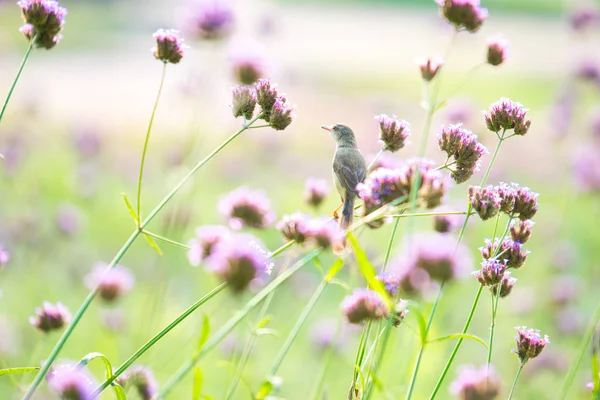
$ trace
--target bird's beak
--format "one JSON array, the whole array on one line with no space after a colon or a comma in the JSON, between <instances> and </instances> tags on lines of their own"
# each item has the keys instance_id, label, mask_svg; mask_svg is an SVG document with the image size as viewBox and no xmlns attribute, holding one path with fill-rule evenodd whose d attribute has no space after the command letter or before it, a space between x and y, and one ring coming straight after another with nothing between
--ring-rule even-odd
<instances>
[{"instance_id":1,"label":"bird's beak","mask_svg":"<svg viewBox=\"0 0 600 400\"><path fill-rule=\"evenodd\" d=\"M328 131L330 131L335 127L332 125L323 125L321 128Z\"/></svg>"}]
</instances>

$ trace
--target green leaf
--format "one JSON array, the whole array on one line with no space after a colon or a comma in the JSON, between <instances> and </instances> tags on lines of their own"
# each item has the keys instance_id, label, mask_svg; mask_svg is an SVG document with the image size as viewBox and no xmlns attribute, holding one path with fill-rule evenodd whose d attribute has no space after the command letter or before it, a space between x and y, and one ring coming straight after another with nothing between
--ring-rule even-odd
<instances>
[{"instance_id":1,"label":"green leaf","mask_svg":"<svg viewBox=\"0 0 600 400\"><path fill-rule=\"evenodd\" d=\"M488 346L482 339L475 335L469 334L458 333L454 334L438 338L427 341L428 345L430 343L437 343L449 340L456 339L466 339L473 340L481 344L482 344L487 350Z\"/></svg>"},{"instance_id":2,"label":"green leaf","mask_svg":"<svg viewBox=\"0 0 600 400\"><path fill-rule=\"evenodd\" d=\"M351 244L355 252L356 258L360 271L368 285L371 289L379 293L384 300L390 310L393 309L393 303L383 283L376 278L376 272L369 260L366 254L352 233L348 233L347 237Z\"/></svg>"},{"instance_id":3,"label":"green leaf","mask_svg":"<svg viewBox=\"0 0 600 400\"><path fill-rule=\"evenodd\" d=\"M255 331L257 336L261 336L268 335L276 337L279 337L279 333L277 330L269 328L260 328Z\"/></svg>"},{"instance_id":4,"label":"green leaf","mask_svg":"<svg viewBox=\"0 0 600 400\"><path fill-rule=\"evenodd\" d=\"M132 217L136 224L136 226L139 226L140 225L138 216L137 215L128 198L126 194L124 193L122 193L123 198L125 202L127 208L131 216Z\"/></svg>"},{"instance_id":5,"label":"green leaf","mask_svg":"<svg viewBox=\"0 0 600 400\"><path fill-rule=\"evenodd\" d=\"M336 276L339 271L343 268L344 262L342 258L338 258L332 265L324 279L325 279L325 281L329 283Z\"/></svg>"},{"instance_id":6,"label":"green leaf","mask_svg":"<svg viewBox=\"0 0 600 400\"><path fill-rule=\"evenodd\" d=\"M592 343L592 347L591 368L593 380L593 389L596 394L596 398L598 397L598 393L600 393L600 379L599 364L598 347L598 343ZM597 339L597 337L594 338Z\"/></svg>"},{"instance_id":7,"label":"green leaf","mask_svg":"<svg viewBox=\"0 0 600 400\"><path fill-rule=\"evenodd\" d=\"M10 368L0 369L0 376L6 375L19 374L35 371L39 370L41 368L37 367L13 367L15 368Z\"/></svg>"},{"instance_id":8,"label":"green leaf","mask_svg":"<svg viewBox=\"0 0 600 400\"><path fill-rule=\"evenodd\" d=\"M117 400L126 400L126 395L124 389L119 385L113 385L113 389L115 393Z\"/></svg>"},{"instance_id":9,"label":"green leaf","mask_svg":"<svg viewBox=\"0 0 600 400\"><path fill-rule=\"evenodd\" d=\"M255 397L256 399L257 400L263 400L266 396L270 394L273 388L273 384L269 381L264 381L258 391Z\"/></svg>"},{"instance_id":10,"label":"green leaf","mask_svg":"<svg viewBox=\"0 0 600 400\"><path fill-rule=\"evenodd\" d=\"M201 395L201 392L203 384L203 376L200 367L195 367L194 372L193 386L192 399L195 400L199 400Z\"/></svg>"},{"instance_id":11,"label":"green leaf","mask_svg":"<svg viewBox=\"0 0 600 400\"><path fill-rule=\"evenodd\" d=\"M265 327L271 320L271 316L265 316L257 325L257 330Z\"/></svg>"},{"instance_id":12,"label":"green leaf","mask_svg":"<svg viewBox=\"0 0 600 400\"><path fill-rule=\"evenodd\" d=\"M414 314L417 320L419 333L419 338L421 342L421 344L425 343L427 334L427 323L425 317L419 308L413 305L411 308L412 314Z\"/></svg>"},{"instance_id":13,"label":"green leaf","mask_svg":"<svg viewBox=\"0 0 600 400\"><path fill-rule=\"evenodd\" d=\"M208 339L210 332L210 324L209 317L206 315L203 316L202 327L200 337L195 351L199 352L202 348Z\"/></svg>"},{"instance_id":14,"label":"green leaf","mask_svg":"<svg viewBox=\"0 0 600 400\"><path fill-rule=\"evenodd\" d=\"M107 380L111 378L113 374L113 369L111 364L107 357L101 353L97 352L90 352L79 361L79 365L85 366L86 365L93 360L98 358L102 360L105 366L106 372L106 378Z\"/></svg>"},{"instance_id":15,"label":"green leaf","mask_svg":"<svg viewBox=\"0 0 600 400\"><path fill-rule=\"evenodd\" d=\"M163 255L162 251L160 249L157 244L156 244L152 238L152 237L145 233L144 232L144 236L152 248L161 256Z\"/></svg>"}]
</instances>

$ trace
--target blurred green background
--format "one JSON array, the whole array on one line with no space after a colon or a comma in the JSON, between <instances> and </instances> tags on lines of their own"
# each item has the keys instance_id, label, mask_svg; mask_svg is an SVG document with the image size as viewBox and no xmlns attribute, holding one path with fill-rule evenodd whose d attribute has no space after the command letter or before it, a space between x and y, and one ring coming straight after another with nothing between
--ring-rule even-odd
<instances>
[{"instance_id":1,"label":"blurred green background","mask_svg":"<svg viewBox=\"0 0 600 400\"><path fill-rule=\"evenodd\" d=\"M401 160L416 156L425 113L420 105L422 85L414 58L443 55L449 47L451 30L439 16L434 1L232 1L236 24L232 37L220 42L201 42L183 28L190 3L153 0L148 2L62 1L69 11L61 43L52 51L34 50L0 126L0 148L5 165L1 167L0 240L12 255L1 271L0 324L0 356L2 367L36 365L47 356L60 335L38 333L27 321L44 300L62 302L74 313L88 293L82 281L95 261L110 261L134 227L120 194L134 198L142 144L162 67L151 55L152 34L158 27L182 28L190 48L181 65L170 65L153 130L145 175L144 208L146 214L190 168L240 126L230 112L231 58L239 48L259 47L266 60L266 73L297 107L295 122L282 133L263 128L246 132L198 173L148 229L186 244L200 225L226 223L215 208L220 196L242 185L266 190L278 217L299 210L328 216L339 201L332 191L320 210L311 210L303 201L303 181L311 176L329 179L334 144L319 126L343 121L356 131L362 152L370 156L379 150L376 113L395 114L412 123L412 144L393 156ZM598 194L581 192L572 178L572 160L578 149L592 143L588 117L600 93L594 85L571 78L579 63L600 54L598 29L583 35L570 30L566 15L586 2L483 0L491 15L478 34L461 33L452 45L442 77L441 97L454 96L434 119L426 156L443 163L434 138L442 124L448 123L452 111L461 110L466 125L492 150L496 137L485 130L481 111L503 96L525 104L534 123L528 135L505 142L488 182L515 181L540 193L540 205L526 266L513 274L519 280L511 296L500 303L493 361L502 376L504 398L519 365L513 353L515 326L537 327L552 338L544 359L530 362L519 385L514 399L555 399L587 324L597 304L600 203ZM101 351L117 366L192 303L219 283L209 272L189 266L184 250L159 242L165 255L159 256L140 239L120 262L135 272L136 288L113 307L95 301L59 357L76 361L89 352ZM293 324L319 282L319 272L310 265L278 291L269 312L277 336L260 336L243 378L256 392ZM194 352L204 314L216 331L252 294L236 298L225 292L199 310L138 361L152 369L160 383L166 381ZM280 398L307 399L325 358L311 339L318 319L341 317L339 303L348 293L343 287L331 285L282 364ZM418 349L415 336L402 326L392 335L393 343L380 377L387 393L377 392L374 399L403 398ZM17 6L5 1L0 4L0 93L7 93L27 44L17 30L22 23ZM447 286L430 337L442 336L460 331L478 287L473 278ZM348 331L346 344L335 354L324 380L328 399L345 398L350 382L359 333ZM221 400L232 376L230 351L223 346L199 363L205 376L204 393ZM454 343L446 342L427 347L413 399L427 399ZM484 61L487 38L501 32L511 43L509 62L499 67L473 67ZM465 342L438 399L452 398L447 389L461 364L484 364L487 351L477 343ZM375 264L380 266L392 227L363 231L359 238ZM483 238L492 236L493 224L473 218L465 239L477 267ZM490 318L489 296L485 292L470 331L487 341ZM0 398L18 398L33 376L0 377ZM592 379L586 355L568 399L587 398L585 384ZM571 94L572 122L564 129L557 122L557 102L566 91ZM243 346L253 329L254 313L226 341ZM577 281L573 300L563 307L551 300L571 279ZM279 233L274 228L255 232L272 251L284 243ZM468 183L451 189L448 204L464 211ZM168 398L191 398L191 375ZM66 210L75 222L73 232L67 234L56 226ZM406 226L403 221L393 249L395 259L403 248ZM276 260L276 270L305 251L295 249ZM108 309L122 322L112 331L104 320ZM357 282L351 259L340 278ZM422 218L415 223L418 231L431 230L431 219ZM331 253L321 258L326 267L336 260ZM51 398L44 384L36 398ZM236 398L250 398L242 385ZM90 366L101 381L101 365ZM416 327L414 316L408 315L406 324ZM114 398L108 390L102 398Z\"/></svg>"}]
</instances>

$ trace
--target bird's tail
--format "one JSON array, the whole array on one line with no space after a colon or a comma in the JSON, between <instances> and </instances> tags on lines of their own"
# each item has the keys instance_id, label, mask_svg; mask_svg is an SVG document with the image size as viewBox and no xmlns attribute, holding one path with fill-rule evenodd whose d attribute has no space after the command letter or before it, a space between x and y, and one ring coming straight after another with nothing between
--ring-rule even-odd
<instances>
[{"instance_id":1,"label":"bird's tail","mask_svg":"<svg viewBox=\"0 0 600 400\"><path fill-rule=\"evenodd\" d=\"M355 196L347 192L344 202L342 212L342 217L340 221L340 227L345 230L351 225L353 221L354 211L354 206Z\"/></svg>"}]
</instances>

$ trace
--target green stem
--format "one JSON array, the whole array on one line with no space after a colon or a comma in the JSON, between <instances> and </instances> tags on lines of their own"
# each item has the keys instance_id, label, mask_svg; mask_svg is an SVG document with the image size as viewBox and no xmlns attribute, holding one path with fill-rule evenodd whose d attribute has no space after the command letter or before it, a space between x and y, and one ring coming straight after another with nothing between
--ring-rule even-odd
<instances>
[{"instance_id":1,"label":"green stem","mask_svg":"<svg viewBox=\"0 0 600 400\"><path fill-rule=\"evenodd\" d=\"M151 115L148 127L145 138L141 160L139 174L137 192L137 217L138 221L141 221L141 195L142 189L143 175L145 160L149 142L151 130L162 90L166 74L167 62L163 62L163 68L159 87Z\"/></svg>"},{"instance_id":2,"label":"green stem","mask_svg":"<svg viewBox=\"0 0 600 400\"><path fill-rule=\"evenodd\" d=\"M360 370L362 366L362 360L363 362L367 342L371 332L372 326L372 320L369 320L364 327L360 338L354 365L353 374L353 378L351 386L349 393L349 398L352 399L356 390L356 386L358 382L359 374Z\"/></svg>"},{"instance_id":3,"label":"green stem","mask_svg":"<svg viewBox=\"0 0 600 400\"><path fill-rule=\"evenodd\" d=\"M198 170L215 156L253 123L263 115L260 114L247 125L238 130L202 160L195 165L192 169L163 199L150 213L140 225L139 229L135 230L116 255L107 268L108 270L114 267L121 259L146 226L164 207L186 183L192 176ZM23 400L30 399L48 371L60 351L81 319L83 315L95 297L98 291L98 285L88 295L75 315L72 321L61 336L32 383L24 397Z\"/></svg>"},{"instance_id":4,"label":"green stem","mask_svg":"<svg viewBox=\"0 0 600 400\"><path fill-rule=\"evenodd\" d=\"M16 76L10 88L6 99L0 112L0 122L2 119L10 99L18 81L26 63L34 46L35 37L30 40L30 43L26 52L24 58L23 58Z\"/></svg>"},{"instance_id":5,"label":"green stem","mask_svg":"<svg viewBox=\"0 0 600 400\"><path fill-rule=\"evenodd\" d=\"M500 296L500 289L499 285L497 286L496 295L491 292L492 314L491 328L490 332L488 350L487 361L488 367L491 363L493 347L493 340L495 331L496 315L497 315L498 303Z\"/></svg>"},{"instance_id":6,"label":"green stem","mask_svg":"<svg viewBox=\"0 0 600 400\"><path fill-rule=\"evenodd\" d=\"M369 172L376 162L381 156L385 151L385 148L382 148L370 163L367 168L367 172Z\"/></svg>"},{"instance_id":7,"label":"green stem","mask_svg":"<svg viewBox=\"0 0 600 400\"><path fill-rule=\"evenodd\" d=\"M143 354L153 346L163 337L200 307L219 293L228 285L226 283L222 283L204 296L192 305L178 317L162 330L153 337L137 351L131 356L115 371L111 377L106 380L96 389L92 395L92 397L96 397L139 358Z\"/></svg>"},{"instance_id":8,"label":"green stem","mask_svg":"<svg viewBox=\"0 0 600 400\"><path fill-rule=\"evenodd\" d=\"M289 269L283 273L269 284L248 302L224 325L208 340L199 352L195 355L177 371L173 377L163 386L156 399L161 399L172 390L175 385L190 371L201 358L216 347L246 316L249 313L267 296L301 268L319 255L322 249L315 249L297 262Z\"/></svg>"},{"instance_id":9,"label":"green stem","mask_svg":"<svg viewBox=\"0 0 600 400\"><path fill-rule=\"evenodd\" d=\"M150 232L146 230L143 230L143 233L149 236L173 245L182 248L190 250L190 246L184 244L176 241L157 234Z\"/></svg>"},{"instance_id":10,"label":"green stem","mask_svg":"<svg viewBox=\"0 0 600 400\"><path fill-rule=\"evenodd\" d=\"M386 251L384 262L382 268L382 272L385 272L386 269L391 255L391 250L395 235L396 234L400 219L398 217L395 222L390 237Z\"/></svg>"},{"instance_id":11,"label":"green stem","mask_svg":"<svg viewBox=\"0 0 600 400\"><path fill-rule=\"evenodd\" d=\"M445 281L443 281L440 285L439 291L431 311L426 327L425 332L425 336L422 341L413 372L406 397L406 400L410 400L411 399L420 365L421 360L427 343L427 338L435 313L438 304L441 297Z\"/></svg>"},{"instance_id":12,"label":"green stem","mask_svg":"<svg viewBox=\"0 0 600 400\"><path fill-rule=\"evenodd\" d=\"M439 391L444 380L457 353L462 343L463 339L464 338L460 338L456 344L451 354L449 359L446 364L442 373L436 384L432 393L430 396L430 400L433 400ZM480 285L466 322L462 330L462 334L466 334L468 330L481 295L483 289L483 285Z\"/></svg>"},{"instance_id":13,"label":"green stem","mask_svg":"<svg viewBox=\"0 0 600 400\"><path fill-rule=\"evenodd\" d=\"M511 400L515 389L516 385L524 366L526 361L525 359L525 362L521 363L517 373L512 384L508 398L508 400Z\"/></svg>"},{"instance_id":14,"label":"green stem","mask_svg":"<svg viewBox=\"0 0 600 400\"><path fill-rule=\"evenodd\" d=\"M394 218L401 219L399 218L418 217L438 216L449 215L465 215L468 213L465 211L448 211L446 212L426 212L422 213L406 214L390 214L387 216Z\"/></svg>"}]
</instances>

